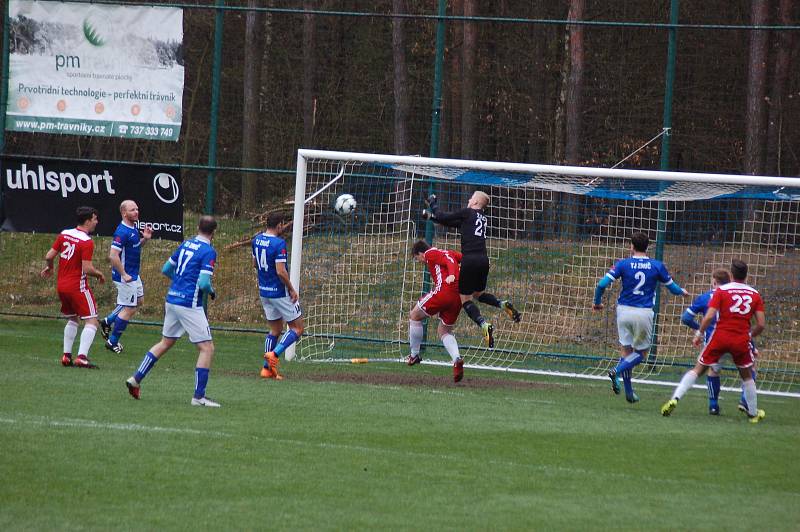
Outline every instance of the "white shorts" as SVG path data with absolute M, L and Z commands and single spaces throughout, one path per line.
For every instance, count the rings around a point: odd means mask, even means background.
M 273 321 L 281 319 L 288 323 L 293 321 L 302 316 L 301 308 L 299 302 L 293 303 L 289 296 L 277 298 L 267 298 L 262 296 L 261 301 L 265 316 L 268 321 Z
M 654 313 L 652 309 L 633 307 L 622 305 L 617 305 L 617 325 L 620 345 L 625 346 L 629 346 L 636 350 L 644 350 L 651 348 L 651 343 L 653 328 Z
M 185 307 L 169 303 L 165 303 L 165 311 L 164 322 L 162 333 L 163 337 L 177 339 L 187 332 L 192 343 L 198 343 L 212 340 L 211 331 L 204 311 L 202 307 L 194 308 Z
M 137 307 L 139 298 L 143 298 L 143 284 L 140 276 L 135 280 L 127 283 L 114 281 L 118 293 L 116 305 L 131 307 Z

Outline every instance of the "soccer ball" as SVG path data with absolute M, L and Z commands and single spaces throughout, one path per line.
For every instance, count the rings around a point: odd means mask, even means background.
M 334 209 L 338 215 L 347 215 L 351 213 L 356 209 L 357 203 L 354 197 L 350 194 L 342 194 L 337 198 L 334 207 Z

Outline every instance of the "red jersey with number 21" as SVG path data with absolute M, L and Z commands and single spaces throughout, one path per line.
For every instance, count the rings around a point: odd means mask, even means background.
M 51 247 L 59 253 L 59 261 L 57 281 L 57 290 L 61 292 L 78 291 L 82 292 L 89 289 L 86 277 L 82 268 L 82 261 L 88 261 L 92 260 L 94 245 L 90 235 L 76 228 L 62 230 Z
M 714 335 L 723 334 L 727 336 L 749 336 L 751 319 L 757 311 L 764 311 L 764 304 L 759 292 L 745 283 L 731 282 L 717 288 L 713 294 L 708 306 L 717 309 L 718 315 Z

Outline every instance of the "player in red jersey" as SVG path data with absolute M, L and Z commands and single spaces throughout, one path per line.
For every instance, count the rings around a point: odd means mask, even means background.
M 68 320 L 64 330 L 62 366 L 95 367 L 88 359 L 88 353 L 99 325 L 94 297 L 88 283 L 87 276 L 96 277 L 102 285 L 105 281 L 104 275 L 94 267 L 92 260 L 94 245 L 90 235 L 98 223 L 98 211 L 91 207 L 82 206 L 76 210 L 77 228 L 66 229 L 60 233 L 44 258 L 47 264 L 40 274 L 42 278 L 52 277 L 54 258 L 59 255 L 59 263 L 57 279 L 57 290 L 61 303 L 61 312 Z M 85 322 L 80 340 L 78 357 L 73 361 L 71 353 L 79 324 L 78 317 Z
M 670 400 L 661 407 L 662 415 L 669 416 L 677 405 L 678 401 L 693 385 L 698 377 L 701 376 L 725 354 L 730 354 L 739 371 L 747 404 L 747 414 L 751 423 L 757 423 L 765 417 L 765 411 L 757 409 L 757 390 L 752 374 L 752 369 L 755 359 L 751 340 L 763 332 L 766 322 L 763 300 L 757 290 L 745 283 L 748 270 L 747 264 L 740 260 L 734 259 L 731 266 L 732 282 L 719 286 L 714 292 L 708 305 L 708 309 L 693 339 L 693 343 L 697 348 L 701 345 L 705 331 L 716 317 L 717 321 L 713 334 L 701 352 L 696 366 L 685 374 Z M 756 324 L 751 329 L 751 321 L 754 317 Z
M 460 355 L 458 345 L 452 331 L 462 307 L 459 291 L 459 267 L 462 257 L 461 253 L 450 250 L 442 250 L 428 245 L 423 239 L 413 244 L 412 251 L 415 260 L 426 264 L 429 270 L 433 286 L 429 292 L 420 298 L 409 314 L 409 337 L 411 354 L 406 358 L 406 363 L 411 366 L 421 363 L 420 350 L 423 339 L 423 320 L 438 314 L 440 321 L 437 331 L 445 348 L 453 361 L 453 376 L 455 383 L 463 379 L 463 360 Z

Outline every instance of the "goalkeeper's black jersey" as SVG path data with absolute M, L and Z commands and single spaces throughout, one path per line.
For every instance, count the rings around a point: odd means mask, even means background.
M 487 218 L 482 211 L 473 209 L 468 207 L 454 212 L 448 213 L 437 210 L 435 217 L 436 221 L 441 224 L 450 227 L 460 227 L 461 249 L 462 254 L 487 254 L 486 245 L 486 237 L 488 222 Z

